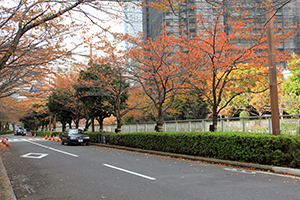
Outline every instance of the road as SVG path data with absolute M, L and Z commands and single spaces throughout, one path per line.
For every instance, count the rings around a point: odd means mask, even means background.
M 236 168 L 220 165 L 150 154 L 93 146 L 69 146 L 39 138 L 9 135 L 10 147 L 6 148 L 2 159 L 17 199 L 43 200 L 76 199 L 80 200 L 85 199 L 95 200 L 99 199 L 116 200 L 228 200 L 269 200 L 300 200 L 300 181 L 297 177 L 283 176 L 279 174 Z

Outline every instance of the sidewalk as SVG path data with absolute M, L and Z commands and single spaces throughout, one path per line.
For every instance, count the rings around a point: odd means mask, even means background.
M 2 161 L 1 156 L 0 159 L 0 199 L 7 200 L 16 200 L 15 194 L 14 193 L 9 179 L 8 178 L 7 173 Z

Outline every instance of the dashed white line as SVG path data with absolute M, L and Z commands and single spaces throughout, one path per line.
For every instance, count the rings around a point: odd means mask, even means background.
M 56 149 L 55 149 L 51 147 L 46 146 L 41 144 L 30 141 L 26 141 L 28 142 L 44 148 L 54 151 L 68 155 L 75 157 L 78 157 L 78 155 L 77 155 L 60 150 Z
M 144 178 L 150 180 L 156 180 L 156 178 L 155 178 L 141 174 L 131 171 L 117 167 L 110 165 L 106 164 L 102 164 L 107 167 L 108 167 L 121 171 L 131 174 Z

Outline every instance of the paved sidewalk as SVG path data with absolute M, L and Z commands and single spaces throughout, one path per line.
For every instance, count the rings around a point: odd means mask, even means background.
M 0 159 L 0 199 L 7 200 L 16 200 L 15 194 L 14 193 L 9 179 L 7 175 L 7 173 L 2 161 L 1 156 Z

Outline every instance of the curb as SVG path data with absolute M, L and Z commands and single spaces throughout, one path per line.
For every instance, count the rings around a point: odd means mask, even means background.
M 15 200 L 16 200 L 16 197 L 13 191 L 12 186 L 9 179 L 7 175 L 7 172 L 3 164 L 1 157 L 0 158 L 0 199 Z
M 159 155 L 168 156 L 193 160 L 204 161 L 212 163 L 217 163 L 230 165 L 235 166 L 239 166 L 252 168 L 270 171 L 272 172 L 281 173 L 292 175 L 296 175 L 300 176 L 300 169 L 289 168 L 285 167 L 275 167 L 273 166 L 260 164 L 243 162 L 237 161 L 225 160 L 221 159 L 211 158 L 196 156 L 187 155 L 183 154 L 179 154 L 149 150 L 135 148 L 120 146 L 104 144 L 96 143 L 90 143 L 90 144 L 98 146 L 113 148 L 125 150 L 134 151 L 145 153 L 155 154 Z

